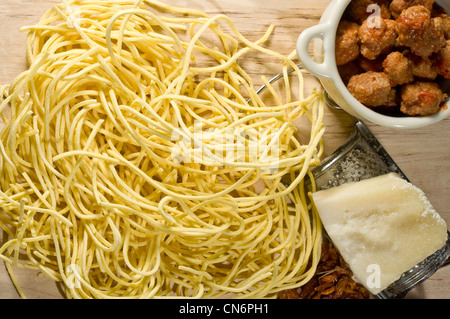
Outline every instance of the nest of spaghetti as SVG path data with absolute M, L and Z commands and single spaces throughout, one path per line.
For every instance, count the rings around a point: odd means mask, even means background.
M 304 97 L 303 74 L 292 59 L 296 53 L 285 56 L 264 47 L 273 29 L 272 25 L 257 40 L 249 40 L 239 32 L 230 18 L 224 15 L 210 16 L 204 12 L 170 6 L 154 1 L 82 1 L 68 0 L 50 9 L 36 25 L 28 27 L 27 54 L 29 68 L 9 84 L 2 87 L 0 109 L 3 119 L 0 135 L 0 225 L 7 237 L 0 249 L 0 257 L 7 265 L 37 269 L 62 285 L 66 298 L 147 298 L 178 297 L 215 298 L 225 296 L 240 298 L 275 298 L 281 290 L 301 287 L 313 277 L 320 255 L 322 229 L 318 216 L 312 211 L 303 180 L 320 161 L 323 150 L 323 95 L 315 91 Z M 243 66 L 251 64 L 257 56 L 267 65 L 278 65 L 284 72 L 279 86 L 272 85 L 263 77 L 257 80 L 268 89 L 262 94 L 256 91 L 257 84 Z

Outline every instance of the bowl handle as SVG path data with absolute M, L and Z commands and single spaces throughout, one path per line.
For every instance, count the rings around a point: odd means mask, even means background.
M 332 66 L 335 61 L 334 53 L 335 37 L 332 25 L 328 22 L 322 23 L 309 28 L 303 31 L 300 35 L 297 42 L 297 53 L 305 69 L 317 76 L 327 78 L 332 78 L 333 69 Z M 312 40 L 318 38 L 323 40 L 323 62 L 319 63 L 313 60 L 309 54 L 309 45 Z

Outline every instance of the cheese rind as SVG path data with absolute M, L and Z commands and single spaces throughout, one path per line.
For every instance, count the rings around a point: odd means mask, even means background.
M 395 173 L 391 173 L 358 182 L 346 184 L 333 188 L 316 192 L 312 196 L 315 205 L 327 233 L 358 280 L 363 285 L 373 294 L 377 294 L 399 279 L 401 275 L 445 245 L 447 238 L 447 224 L 433 208 L 423 191 L 403 179 Z

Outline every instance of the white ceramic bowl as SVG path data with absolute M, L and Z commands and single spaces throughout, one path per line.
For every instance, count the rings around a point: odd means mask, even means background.
M 323 87 L 330 97 L 345 111 L 359 119 L 369 121 L 376 124 L 388 127 L 403 128 L 417 128 L 427 126 L 442 120 L 450 115 L 450 100 L 446 100 L 447 107 L 443 107 L 441 111 L 430 116 L 414 117 L 398 117 L 383 115 L 363 105 L 349 93 L 339 74 L 336 63 L 335 56 L 335 42 L 337 27 L 344 12 L 351 0 L 333 0 L 324 12 L 318 25 L 314 26 L 303 31 L 298 38 L 297 47 L 297 51 L 300 59 L 305 69 L 319 78 Z M 450 12 L 450 0 L 436 0 L 436 2 L 448 12 Z M 309 53 L 309 44 L 314 40 L 314 57 L 312 58 Z

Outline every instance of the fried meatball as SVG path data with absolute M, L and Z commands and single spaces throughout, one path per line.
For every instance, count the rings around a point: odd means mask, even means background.
M 400 110 L 405 114 L 412 116 L 423 116 L 435 114 L 440 110 L 440 106 L 446 97 L 436 83 L 432 82 L 418 82 L 411 84 L 403 85 L 400 91 L 401 97 L 401 103 Z
M 445 44 L 445 37 L 438 25 L 437 27 L 431 16 L 430 10 L 421 5 L 417 5 L 404 10 L 396 20 L 396 29 L 398 36 L 397 45 L 409 47 L 414 54 L 423 57 L 428 57 L 433 53 L 438 52 Z
M 356 23 L 344 20 L 339 23 L 336 36 L 336 40 L 335 51 L 336 61 L 337 65 L 343 65 L 348 63 L 354 60 L 359 56 L 360 50 L 358 31 L 359 26 Z
M 450 79 L 450 40 L 446 40 L 446 46 L 442 49 L 440 50 L 436 56 L 436 60 L 437 72 L 442 76 L 447 79 Z
M 338 71 L 342 80 L 345 84 L 347 84 L 351 77 L 362 72 L 362 71 L 361 67 L 354 61 L 352 61 L 344 65 L 338 66 Z
M 374 4 L 379 6 L 380 10 L 380 14 L 381 18 L 387 19 L 392 18 L 388 8 L 387 1 L 383 0 L 352 0 L 346 10 L 346 14 L 350 20 L 360 24 L 375 12 L 370 10 L 369 6 Z
M 434 22 L 436 28 L 440 30 L 444 35 L 445 39 L 448 40 L 450 39 L 450 18 L 448 15 L 444 14 L 433 18 L 433 22 Z
M 436 68 L 432 59 L 427 57 L 423 58 L 409 52 L 404 55 L 412 62 L 413 76 L 421 80 L 427 80 L 431 81 L 435 80 L 438 74 Z
M 392 49 L 396 43 L 396 37 L 395 24 L 396 24 L 394 20 L 384 19 L 380 19 L 380 24 L 377 26 L 373 26 L 368 23 L 368 20 L 364 21 L 362 25 L 359 27 L 358 34 L 360 39 L 361 47 L 361 54 L 366 58 L 370 60 L 376 59 L 380 54 L 385 53 Z
M 397 51 L 394 51 L 387 56 L 382 65 L 384 72 L 389 78 L 391 82 L 391 86 L 395 86 L 404 84 L 412 82 L 414 80 L 413 71 L 413 66 L 411 61 L 401 53 Z
M 370 71 L 356 75 L 351 78 L 347 86 L 350 93 L 360 102 L 368 107 L 391 106 L 396 105 L 396 91 L 391 86 L 388 76 L 382 72 L 374 72 Z
M 419 5 L 421 5 L 431 11 L 433 7 L 435 0 L 393 0 L 389 6 L 389 9 L 391 14 L 394 19 L 398 18 L 402 11 L 412 6 Z

